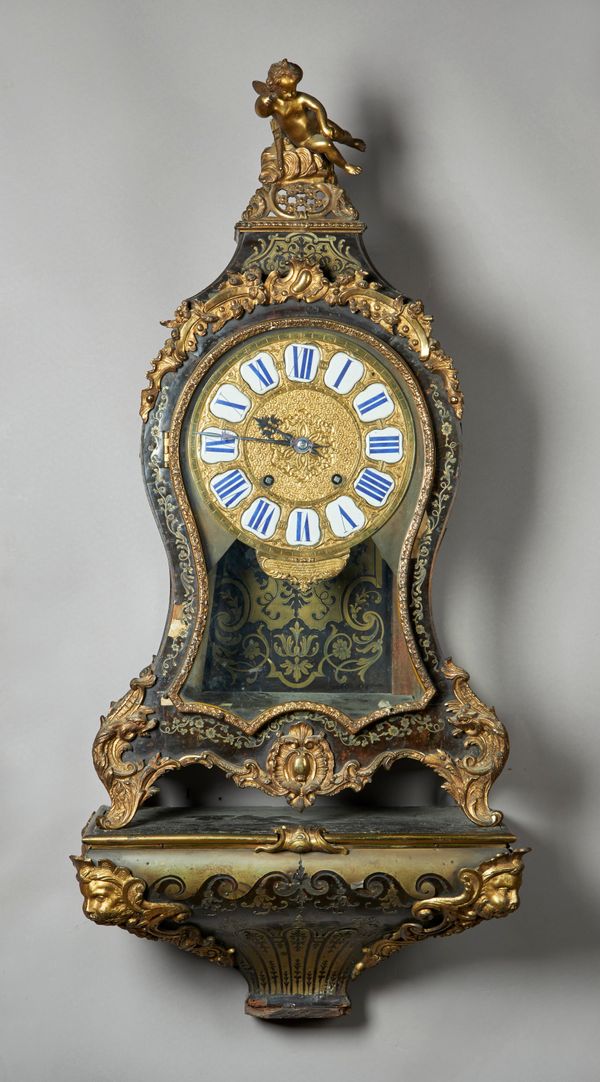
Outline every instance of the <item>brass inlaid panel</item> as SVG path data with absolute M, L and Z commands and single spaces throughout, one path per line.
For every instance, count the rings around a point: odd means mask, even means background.
M 391 685 L 391 573 L 371 540 L 353 549 L 347 566 L 337 578 L 302 588 L 267 575 L 260 567 L 252 550 L 236 541 L 221 560 L 216 572 L 214 598 L 203 675 L 192 673 L 191 683 L 201 679 L 203 691 L 221 691 L 225 694 L 244 689 L 260 691 L 309 688 L 326 692 L 335 687 L 345 691 L 366 689 L 385 693 Z M 401 652 L 407 688 L 414 682 L 412 663 L 406 651 Z

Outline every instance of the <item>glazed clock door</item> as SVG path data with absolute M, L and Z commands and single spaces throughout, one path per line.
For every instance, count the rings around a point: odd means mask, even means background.
M 219 703 L 235 717 L 247 719 L 293 701 L 336 706 L 361 724 L 390 711 L 411 709 L 428 701 L 432 689 L 410 630 L 402 587 L 408 560 L 431 485 L 434 464 L 433 440 L 425 401 L 407 364 L 377 338 L 352 326 L 316 317 L 272 320 L 226 338 L 206 354 L 186 384 L 174 413 L 172 440 L 180 452 L 173 466 L 186 500 L 196 560 L 206 577 L 206 598 L 203 623 L 174 690 L 183 708 Z

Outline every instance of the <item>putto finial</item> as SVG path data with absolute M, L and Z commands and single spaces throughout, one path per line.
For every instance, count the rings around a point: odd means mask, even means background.
M 329 119 L 324 107 L 319 100 L 297 89 L 303 73 L 299 65 L 284 59 L 270 65 L 266 82 L 254 81 L 252 85 L 257 94 L 255 109 L 259 116 L 269 119 L 274 141 L 262 151 L 259 178 L 261 185 L 251 198 L 243 214 L 238 227 L 251 230 L 276 229 L 297 229 L 302 223 L 309 222 L 314 229 L 346 228 L 359 233 L 364 227 L 358 220 L 358 214 L 336 176 L 335 165 L 351 174 L 360 173 L 360 167 L 347 162 L 336 146 L 336 142 L 364 151 L 366 145 Z
M 361 151 L 365 151 L 365 142 L 356 138 L 328 118 L 325 108 L 319 100 L 304 92 L 298 92 L 297 87 L 303 76 L 301 66 L 284 59 L 270 66 L 266 82 L 254 81 L 252 85 L 258 95 L 255 105 L 256 113 L 262 117 L 272 117 L 279 129 L 279 140 L 278 155 L 282 160 L 283 148 L 280 137 L 285 137 L 295 148 L 305 148 L 314 154 L 320 155 L 332 166 L 338 166 L 350 174 L 359 174 L 362 167 L 348 163 L 335 145 L 337 142 Z

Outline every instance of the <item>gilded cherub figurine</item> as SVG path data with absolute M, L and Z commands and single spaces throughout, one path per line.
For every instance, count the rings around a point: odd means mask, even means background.
M 326 158 L 331 164 L 343 168 L 348 174 L 359 174 L 362 168 L 348 163 L 335 145 L 335 141 L 364 152 L 366 146 L 363 140 L 353 138 L 351 134 L 330 120 L 322 103 L 311 95 L 297 91 L 297 86 L 303 75 L 302 69 L 296 64 L 285 59 L 270 65 L 266 83 L 253 81 L 253 87 L 259 96 L 255 104 L 256 113 L 262 117 L 273 117 L 282 132 L 295 147 L 303 147 Z

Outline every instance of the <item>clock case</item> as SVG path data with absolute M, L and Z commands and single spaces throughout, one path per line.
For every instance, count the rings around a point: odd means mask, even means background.
M 422 303 L 399 294 L 374 268 L 363 245 L 364 225 L 330 168 L 309 172 L 292 143 L 275 139 L 262 156 L 261 184 L 236 227 L 237 246 L 229 266 L 212 284 L 177 307 L 166 343 L 153 361 L 142 397 L 142 462 L 147 492 L 168 556 L 172 584 L 168 618 L 158 653 L 101 721 L 93 750 L 94 765 L 110 799 L 84 828 L 82 856 L 75 859 L 86 914 L 97 923 L 118 924 L 137 935 L 165 940 L 223 966 L 237 965 L 249 983 L 248 1011 L 262 1018 L 332 1017 L 348 1010 L 348 980 L 409 943 L 461 930 L 517 908 L 524 850 L 513 850 L 514 837 L 489 804 L 489 789 L 505 764 L 509 744 L 503 724 L 470 687 L 467 673 L 439 652 L 430 612 L 430 576 L 458 479 L 463 399 L 453 362 L 433 337 Z M 198 523 L 182 478 L 179 440 L 173 438 L 173 419 L 182 400 L 207 364 L 249 333 L 293 322 L 336 326 L 374 341 L 394 356 L 419 389 L 433 443 L 422 465 L 431 471 L 424 501 L 396 533 L 399 569 L 393 580 L 403 637 L 421 681 L 422 694 L 414 700 L 361 713 L 301 695 L 265 708 L 265 696 L 252 707 L 252 689 L 246 690 L 244 715 L 231 711 L 228 693 L 206 704 L 181 697 L 185 676 L 209 634 L 209 602 L 217 604 L 220 591 L 210 591 L 204 556 L 211 543 L 211 523 Z M 265 806 L 231 809 L 142 807 L 158 790 L 161 776 L 192 765 L 221 771 L 234 787 L 261 791 Z M 408 758 L 438 775 L 441 799 L 431 807 L 382 809 L 346 799 L 372 783 L 380 771 Z

